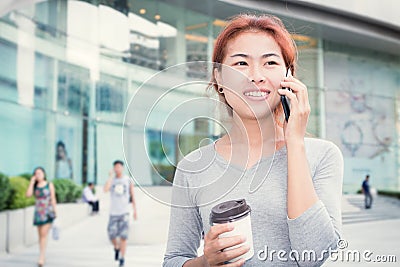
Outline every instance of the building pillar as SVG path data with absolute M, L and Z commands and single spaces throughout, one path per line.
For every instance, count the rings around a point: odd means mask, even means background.
M 55 176 L 56 149 L 56 137 L 57 135 L 56 130 L 57 116 L 58 90 L 58 82 L 59 64 L 58 60 L 53 58 L 51 61 L 52 68 L 49 72 L 52 78 L 47 91 L 48 93 L 47 103 L 46 107 L 48 111 L 46 113 L 46 147 L 48 147 L 48 153 L 45 153 L 46 161 L 45 159 L 47 173 L 50 174 L 50 178 L 57 178 L 53 176 Z
M 324 60 L 323 41 L 322 39 L 318 39 L 317 50 L 317 83 L 319 110 L 319 127 L 318 136 L 323 139 L 326 138 L 326 118 L 325 97 L 325 91 L 326 89 L 324 83 Z
M 186 32 L 185 27 L 185 21 L 184 16 L 178 16 L 176 24 L 177 31 L 176 46 L 176 55 L 177 63 L 183 63 L 187 61 L 186 42 L 185 36 Z
M 25 15 L 18 14 L 15 19 L 17 26 L 18 24 L 17 51 L 17 79 L 18 99 L 18 103 L 25 106 L 32 107 L 34 106 L 34 75 L 35 53 L 34 49 L 35 39 L 35 26 L 33 22 L 28 18 L 34 16 L 34 6 L 29 7 L 31 8 L 24 10 L 19 11 Z
M 86 155 L 87 159 L 87 172 L 86 182 L 92 182 L 97 183 L 97 177 L 96 164 L 97 160 L 96 145 L 96 80 L 91 79 L 90 83 L 88 101 L 89 102 L 88 115 L 85 119 L 87 120 L 87 139 L 82 141 L 87 143 L 87 151 Z
M 395 157 L 396 160 L 395 165 L 397 172 L 397 177 L 396 186 L 394 190 L 400 191 L 400 155 L 399 151 L 400 145 L 400 94 L 397 90 L 396 92 L 395 99 L 395 123 L 396 127 L 394 128 L 396 129 L 395 138 L 396 141 L 394 145 Z

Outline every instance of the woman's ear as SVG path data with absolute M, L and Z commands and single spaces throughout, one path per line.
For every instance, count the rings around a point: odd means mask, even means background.
M 217 84 L 218 89 L 219 88 L 223 86 L 221 75 L 219 68 L 217 67 L 218 68 L 214 68 L 214 72 L 213 73 L 215 80 Z

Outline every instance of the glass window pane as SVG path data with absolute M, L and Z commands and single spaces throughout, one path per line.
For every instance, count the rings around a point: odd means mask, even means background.
M 1 92 L 0 99 L 6 100 L 17 101 L 18 97 L 18 94 L 16 82 L 16 62 L 17 52 L 16 45 L 5 41 L 0 39 L 0 87 Z

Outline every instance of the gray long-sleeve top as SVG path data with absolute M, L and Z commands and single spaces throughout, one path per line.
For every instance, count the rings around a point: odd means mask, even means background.
M 287 154 L 286 147 L 281 148 L 271 157 L 263 158 L 255 165 L 249 169 L 244 170 L 228 162 L 216 153 L 214 144 L 204 146 L 187 155 L 178 165 L 175 175 L 173 191 L 168 243 L 163 266 L 168 267 L 174 267 L 181 266 L 188 260 L 196 257 L 202 236 L 210 230 L 209 216 L 211 209 L 215 204 L 230 200 L 244 198 L 251 208 L 251 221 L 255 255 L 244 264 L 248 266 L 321 266 L 328 256 L 329 249 L 336 249 L 341 229 L 341 202 L 343 171 L 343 158 L 339 149 L 332 142 L 311 138 L 305 138 L 305 147 L 313 184 L 319 199 L 316 203 L 298 217 L 290 220 L 287 216 Z

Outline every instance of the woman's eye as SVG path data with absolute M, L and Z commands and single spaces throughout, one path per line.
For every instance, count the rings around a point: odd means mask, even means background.
M 248 63 L 244 61 L 240 61 L 234 64 L 235 65 L 242 66 L 246 66 L 247 64 Z
M 273 61 L 269 61 L 264 64 L 268 65 L 277 65 L 277 62 Z

